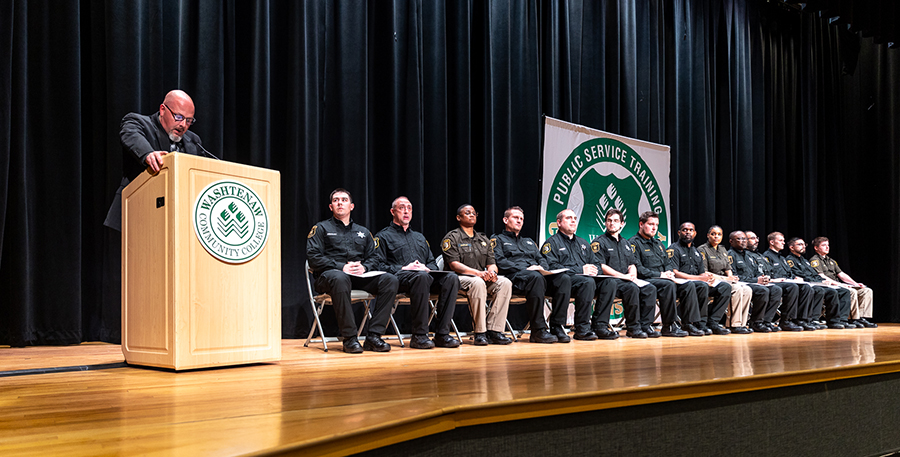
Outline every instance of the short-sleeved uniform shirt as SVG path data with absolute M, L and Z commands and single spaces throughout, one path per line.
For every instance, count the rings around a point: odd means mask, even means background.
M 594 256 L 589 243 L 581 237 L 574 235 L 570 238 L 559 231 L 553 235 L 542 245 L 541 252 L 547 261 L 551 270 L 564 268 L 576 273 L 582 273 L 584 264 L 594 264 Z
M 591 244 L 592 251 L 595 256 L 595 264 L 605 264 L 622 274 L 627 274 L 628 270 L 631 265 L 635 265 L 634 253 L 630 242 L 625 238 L 620 236 L 618 240 L 607 232 L 594 239 Z
M 463 264 L 470 268 L 481 271 L 485 270 L 487 266 L 495 264 L 494 255 L 493 251 L 490 246 L 490 239 L 484 234 L 480 232 L 474 232 L 474 235 L 470 237 L 462 228 L 457 228 L 447 233 L 442 240 L 441 247 L 443 253 L 444 265 L 445 270 L 451 271 L 450 264 L 455 261 Z

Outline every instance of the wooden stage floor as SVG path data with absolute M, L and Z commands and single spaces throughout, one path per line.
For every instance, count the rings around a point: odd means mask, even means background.
M 0 348 L 0 455 L 262 455 L 288 453 L 309 455 L 348 454 L 465 426 L 827 381 L 900 371 L 900 325 L 886 324 L 877 329 L 827 330 L 813 332 L 716 336 L 697 338 L 603 341 L 548 345 L 530 344 L 526 339 L 508 346 L 475 347 L 468 343 L 457 349 L 417 350 L 395 346 L 389 354 L 350 355 L 339 352 L 337 343 L 325 354 L 319 344 L 304 349 L 302 340 L 284 340 L 282 362 L 175 373 L 170 371 L 124 366 L 120 346 L 97 343 L 66 347 Z M 45 372 L 35 369 L 81 366 L 87 371 Z

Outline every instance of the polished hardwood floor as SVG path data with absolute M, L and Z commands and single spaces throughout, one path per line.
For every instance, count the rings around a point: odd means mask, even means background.
M 65 347 L 0 348 L 0 455 L 191 455 L 348 454 L 469 425 L 786 386 L 900 371 L 900 325 L 887 324 L 876 329 L 834 330 L 794 333 L 713 336 L 698 338 L 602 341 L 547 345 L 529 344 L 527 338 L 508 346 L 474 347 L 467 341 L 460 349 L 417 350 L 395 346 L 389 354 L 343 355 L 336 343 L 327 354 L 318 343 L 304 349 L 302 340 L 284 340 L 282 362 L 181 372 L 124 366 L 119 345 L 94 343 Z M 51 372 L 51 367 L 80 367 L 81 371 Z

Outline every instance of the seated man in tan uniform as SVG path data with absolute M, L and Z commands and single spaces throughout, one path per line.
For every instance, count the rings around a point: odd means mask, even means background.
M 810 260 L 810 264 L 818 273 L 835 282 L 849 285 L 851 293 L 851 311 L 849 323 L 854 324 L 858 327 L 874 328 L 878 326 L 865 318 L 872 318 L 872 306 L 873 294 L 872 289 L 867 287 L 863 284 L 855 281 L 839 267 L 836 261 L 829 257 L 830 245 L 828 238 L 824 237 L 817 237 L 812 242 L 816 254 Z

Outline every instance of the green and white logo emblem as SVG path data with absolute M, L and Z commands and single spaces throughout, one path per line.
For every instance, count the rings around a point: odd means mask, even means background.
M 658 238 L 665 242 L 668 232 L 668 207 L 652 170 L 637 152 L 627 144 L 610 138 L 595 138 L 579 144 L 562 163 L 557 172 L 545 204 L 544 229 L 549 235 L 556 232 L 556 215 L 564 209 L 572 209 L 579 217 L 577 234 L 590 241 L 606 232 L 605 217 L 607 211 L 612 208 L 621 210 L 626 225 L 621 234 L 627 239 L 637 233 L 640 213 L 649 210 L 659 213 Z
M 242 183 L 228 180 L 221 180 L 210 184 L 201 191 L 196 200 L 193 212 L 193 225 L 199 241 L 208 252 L 216 258 L 229 263 L 243 263 L 255 258 L 265 247 L 269 232 L 269 219 L 264 203 L 254 191 Z

